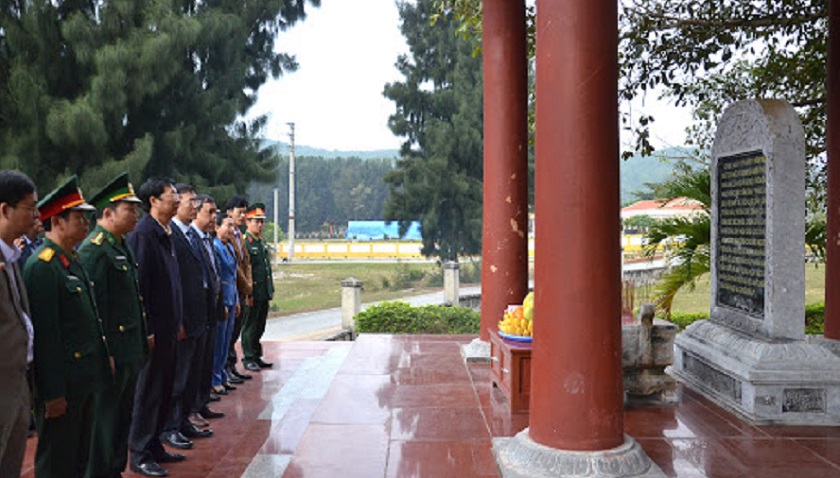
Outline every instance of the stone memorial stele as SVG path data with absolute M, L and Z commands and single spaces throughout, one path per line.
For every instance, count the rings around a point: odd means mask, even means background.
M 756 423 L 840 425 L 840 359 L 827 348 L 804 336 L 805 248 L 805 141 L 802 126 L 793 107 L 783 100 L 744 100 L 730 105 L 720 118 L 712 153 L 711 186 L 711 302 L 710 319 L 694 323 L 675 339 L 674 371 L 678 377 L 715 402 L 738 413 Z

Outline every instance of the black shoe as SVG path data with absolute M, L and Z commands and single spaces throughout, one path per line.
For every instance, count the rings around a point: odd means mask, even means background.
M 228 383 L 230 382 L 224 382 L 222 385 L 225 389 L 229 391 L 235 390 L 238 388 Z
M 190 423 L 182 426 L 180 432 L 184 437 L 189 438 L 205 438 L 213 436 L 213 431 L 209 429 L 201 429 Z
M 252 371 L 256 372 L 261 370 L 261 368 L 257 363 L 249 361 L 243 363 L 243 365 L 246 370 Z
M 236 385 L 243 384 L 244 380 L 237 377 L 231 373 L 228 373 L 228 383 Z
M 209 408 L 209 407 L 205 406 L 198 412 L 202 417 L 206 419 L 210 419 L 221 418 L 226 415 L 222 412 L 216 411 Z
M 175 448 L 180 449 L 192 449 L 194 444 L 190 440 L 183 436 L 180 432 L 175 431 L 173 432 L 165 432 L 161 442 Z
M 252 375 L 246 373 L 242 373 L 237 370 L 235 366 L 236 365 L 232 365 L 229 371 L 229 375 L 232 375 L 242 380 L 250 380 L 253 378 Z
M 254 361 L 259 367 L 264 368 L 269 368 L 273 366 L 273 363 L 264 361 L 263 362 L 262 358 L 258 358 Z
M 185 455 L 177 453 L 170 453 L 165 451 L 154 454 L 154 460 L 158 463 L 175 463 L 183 461 L 186 459 Z
M 211 402 L 217 402 L 221 400 L 221 397 L 215 394 L 216 393 L 211 393 L 209 396 L 208 400 Z
M 217 386 L 219 387 L 214 386 L 212 389 L 213 393 L 218 394 L 216 395 L 224 396 L 228 395 L 228 392 L 226 388 L 222 386 Z
M 163 468 L 155 462 L 148 461 L 141 463 L 138 465 L 131 464 L 130 468 L 134 472 L 141 474 L 145 476 L 158 477 L 163 477 L 168 476 L 168 472 Z

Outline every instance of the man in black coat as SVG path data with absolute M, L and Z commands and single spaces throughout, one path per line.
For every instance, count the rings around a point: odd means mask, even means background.
M 180 183 L 175 186 L 181 197 L 175 217 L 171 220 L 172 240 L 179 266 L 181 287 L 183 292 L 183 322 L 175 352 L 175 376 L 171 410 L 161 440 L 166 444 L 175 448 L 190 449 L 194 445 L 188 438 L 202 438 L 212 436 L 212 430 L 201 430 L 189 422 L 188 418 L 195 400 L 202 370 L 209 300 L 214 284 L 209 272 L 201 250 L 202 245 L 199 236 L 200 231 L 190 225 L 197 219 L 199 208 L 208 209 L 212 212 L 202 210 L 202 222 L 215 221 L 215 206 L 212 200 L 205 200 L 200 204 L 193 187 Z
M 182 328 L 183 301 L 179 267 L 171 236 L 170 222 L 177 209 L 180 198 L 172 180 L 159 178 L 148 179 L 140 188 L 138 195 L 147 214 L 140 219 L 134 231 L 127 236 L 127 242 L 134 252 L 137 260 L 139 285 L 146 317 L 148 333 L 153 337 L 153 346 L 150 358 L 139 374 L 136 390 L 129 441 L 131 470 L 147 476 L 165 476 L 169 473 L 158 463 L 169 463 L 184 460 L 184 455 L 167 453 L 159 439 L 170 411 L 173 386 L 176 336 Z

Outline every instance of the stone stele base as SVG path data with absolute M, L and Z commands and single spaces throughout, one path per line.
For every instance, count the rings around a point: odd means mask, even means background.
M 747 335 L 725 326 L 706 320 L 694 323 L 676 338 L 674 372 L 681 380 L 716 403 L 738 413 L 757 424 L 804 425 L 840 425 L 840 359 L 825 347 L 807 340 L 771 340 Z
M 466 362 L 483 363 L 490 363 L 490 343 L 481 340 L 479 337 L 469 343 L 461 346 L 461 354 Z
M 662 477 L 666 476 L 661 470 L 646 454 L 638 443 L 626 434 L 624 444 L 614 449 L 590 452 L 558 450 L 537 443 L 530 439 L 528 427 L 511 438 L 493 438 L 493 452 L 503 478 L 584 477 L 589 478 Z

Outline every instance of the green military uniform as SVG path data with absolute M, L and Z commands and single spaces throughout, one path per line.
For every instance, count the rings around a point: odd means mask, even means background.
M 243 323 L 241 341 L 243 352 L 243 363 L 256 362 L 260 361 L 263 353 L 260 341 L 265 329 L 269 305 L 274 293 L 274 287 L 270 262 L 270 256 L 265 240 L 246 231 L 245 242 L 251 262 L 253 289 L 253 306 L 248 310 Z M 264 206 L 258 203 L 249 207 L 246 218 L 250 219 L 254 218 L 265 219 Z
M 95 284 L 95 298 L 107 340 L 114 357 L 116 368 L 115 381 L 93 397 L 95 405 L 91 451 L 87 477 L 102 477 L 117 476 L 126 468 L 128 452 L 128 437 L 131 421 L 137 376 L 144 363 L 149 352 L 145 320 L 139 288 L 137 265 L 133 252 L 122 237 L 117 237 L 99 224 L 83 242 L 79 250 L 80 261 Z M 90 202 L 100 209 L 119 201 L 139 203 L 128 180 L 127 174 L 122 174 L 91 198 Z
M 34 337 L 35 408 L 37 429 L 39 438 L 35 458 L 35 472 L 38 477 L 78 477 L 84 473 L 89 454 L 94 394 L 104 388 L 112 379 L 109 363 L 109 352 L 95 303 L 93 284 L 73 252 L 64 250 L 48 237 L 26 262 L 23 274 L 31 307 Z M 92 209 L 81 197 L 74 176 L 70 181 L 42 200 L 38 206 L 44 221 L 66 209 Z M 56 418 L 45 418 L 46 403 L 63 397 L 67 403 L 66 414 Z

